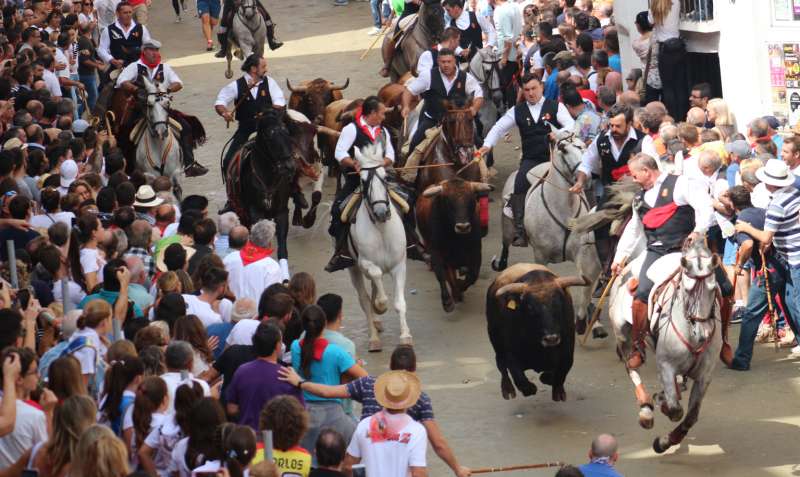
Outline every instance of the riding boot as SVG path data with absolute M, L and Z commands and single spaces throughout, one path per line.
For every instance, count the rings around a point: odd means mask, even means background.
M 217 35 L 218 41 L 220 45 L 220 50 L 215 55 L 215 57 L 220 58 L 224 58 L 227 56 L 229 47 L 227 39 L 227 31 L 223 32 L 218 32 Z
M 728 297 L 723 297 L 721 301 L 720 316 L 721 314 L 721 333 L 723 342 L 720 352 L 720 360 L 729 368 L 731 368 L 733 361 L 733 351 L 728 341 L 728 330 L 730 323 L 733 305 L 733 299 Z
M 404 217 L 403 223 L 406 237 L 407 247 L 407 258 L 413 260 L 427 262 L 430 258 L 426 253 L 416 232 L 415 224 L 413 218 L 409 219 Z M 412 215 L 413 213 L 406 215 Z
M 392 61 L 395 51 L 395 41 L 389 41 L 385 46 L 384 56 L 385 62 L 379 73 L 380 76 L 385 78 L 390 76 L 391 66 Z
M 522 193 L 520 194 L 512 194 L 510 198 L 510 203 L 512 211 L 515 233 L 512 243 L 512 246 L 519 247 L 523 247 L 527 246 L 526 232 L 524 226 L 524 218 L 526 194 Z
M 267 38 L 269 46 L 271 50 L 276 50 L 283 46 L 283 42 L 278 41 L 275 37 L 275 25 L 270 21 L 268 21 L 267 32 Z
M 181 141 L 181 145 L 184 161 L 184 174 L 188 177 L 195 177 L 204 175 L 208 173 L 208 169 L 195 161 L 192 144 L 187 144 L 187 141 Z
M 325 271 L 330 273 L 348 268 L 355 265 L 355 260 L 351 255 L 348 248 L 348 240 L 349 224 L 339 224 L 336 231 L 336 236 L 335 251 L 333 256 L 325 267 Z
M 634 298 L 632 305 L 632 313 L 633 321 L 631 335 L 633 347 L 630 355 L 627 361 L 627 367 L 633 370 L 637 369 L 643 364 L 645 357 L 645 343 L 648 327 L 648 304 Z

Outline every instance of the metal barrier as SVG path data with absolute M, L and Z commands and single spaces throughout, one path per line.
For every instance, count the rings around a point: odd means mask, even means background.
M 681 15 L 682 19 L 692 21 L 700 22 L 714 20 L 714 11 L 713 6 L 714 0 L 681 0 Z

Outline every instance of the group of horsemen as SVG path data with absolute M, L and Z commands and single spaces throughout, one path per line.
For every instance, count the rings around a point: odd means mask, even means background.
M 601 261 L 610 265 L 605 268 L 615 272 L 626 262 L 639 240 L 646 240 L 646 257 L 639 278 L 632 309 L 634 350 L 628 358 L 628 368 L 635 369 L 642 365 L 648 318 L 648 300 L 653 284 L 647 277 L 648 267 L 662 256 L 680 250 L 686 242 L 701 239 L 711 223 L 713 212 L 710 197 L 698 193 L 690 178 L 660 172 L 658 159 L 641 153 L 643 133 L 634 128 L 632 109 L 619 103 L 607 111 L 608 126 L 586 150 L 570 191 L 581 195 L 592 180 L 606 187 L 628 175 L 643 188 L 635 198 L 632 218 L 626 227 L 612 260 L 608 246 L 597 246 Z M 425 132 L 440 123 L 446 111 L 445 102 L 471 97 L 470 112 L 475 117 L 484 101 L 481 86 L 471 74 L 458 67 L 458 58 L 469 60 L 476 52 L 472 40 L 480 31 L 477 22 L 468 22 L 464 30 L 454 20 L 443 36 L 443 42 L 421 55 L 418 76 L 407 84 L 402 99 L 402 116 L 409 116 L 413 98 L 419 97 L 424 100 L 416 129 L 410 141 L 409 152 L 425 138 Z M 486 135 L 477 155 L 486 155 L 511 128 L 517 127 L 521 141 L 521 160 L 510 201 L 515 229 L 514 246 L 527 246 L 523 222 L 526 198 L 530 185 L 526 175 L 533 167 L 549 161 L 554 129 L 572 129 L 573 118 L 563 104 L 544 97 L 542 79 L 533 75 L 524 75 L 519 81 L 523 100 L 507 111 Z M 325 270 L 334 271 L 355 265 L 347 246 L 347 225 L 341 223 L 340 214 L 343 200 L 360 186 L 359 175 L 345 173 L 361 169 L 354 150 L 368 147 L 382 151 L 385 168 L 394 164 L 395 152 L 387 130 L 381 126 L 387 109 L 376 96 L 365 99 L 352 122 L 343 128 L 334 153 L 344 178 L 332 210 L 331 234 L 336 238 L 336 251 Z M 258 129 L 258 112 L 270 108 L 286 108 L 286 100 L 276 81 L 267 75 L 266 59 L 253 55 L 244 60 L 241 77 L 222 88 L 214 105 L 217 114 L 227 121 L 237 121 L 238 126 L 223 162 L 223 172 L 236 153 Z M 150 39 L 145 27 L 134 23 L 126 8 L 118 9 L 118 21 L 111 27 L 119 30 L 110 38 L 109 53 L 125 65 L 116 80 L 116 86 L 135 96 L 142 88 L 139 78 L 145 76 L 155 83 L 163 83 L 169 93 L 182 89 L 181 80 L 168 65 L 161 62 L 158 42 Z M 723 348 L 720 357 L 729 365 L 733 355 L 727 343 L 727 327 L 730 317 L 733 288 L 720 267 L 714 272 L 722 290 Z M 204 175 L 208 170 L 193 161 L 190 141 L 183 140 L 186 176 Z M 421 258 L 421 251 L 412 229 L 409 258 Z M 176 118 L 182 125 L 181 136 L 191 134 L 191 129 L 179 113 Z M 598 245 L 607 245 L 608 230 L 596 233 Z M 605 198 L 601 192 L 596 199 L 601 206 Z M 456 12 L 455 19 L 470 12 Z

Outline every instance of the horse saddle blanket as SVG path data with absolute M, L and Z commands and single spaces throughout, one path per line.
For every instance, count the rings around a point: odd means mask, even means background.
M 407 168 L 400 173 L 403 180 L 413 183 L 416 179 L 418 169 L 408 167 L 414 167 L 419 166 L 421 161 L 426 155 L 429 149 L 434 145 L 436 141 L 441 135 L 442 130 L 440 126 L 429 128 L 425 133 L 425 137 L 408 156 L 404 167 Z M 406 150 L 408 150 L 411 135 L 409 141 L 402 147 Z
M 412 31 L 418 20 L 418 14 L 411 14 L 393 22 L 389 29 L 390 32 L 395 32 L 395 48 L 399 48 L 406 36 Z M 399 27 L 397 26 L 399 21 Z
M 340 218 L 343 223 L 355 223 L 356 219 L 356 215 L 362 200 L 363 194 L 359 191 L 352 193 L 349 198 L 345 199 L 345 207 L 342 208 L 342 212 Z M 399 208 L 403 215 L 407 214 L 410 209 L 408 202 L 397 192 L 390 188 L 389 191 L 389 196 L 392 202 Z
M 130 141 L 134 144 L 137 144 L 146 129 L 146 119 L 142 118 L 135 124 L 130 133 L 129 136 Z M 169 117 L 169 121 L 170 127 L 176 135 L 180 135 L 182 130 L 182 126 L 178 121 L 171 117 Z

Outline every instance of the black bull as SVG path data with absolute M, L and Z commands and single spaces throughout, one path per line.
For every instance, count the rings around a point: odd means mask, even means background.
M 515 386 L 525 396 L 534 395 L 538 388 L 526 378 L 524 372 L 529 369 L 539 372 L 541 382 L 552 386 L 552 400 L 557 401 L 566 401 L 564 383 L 573 363 L 575 336 L 575 327 L 572 300 L 567 289 L 571 286 L 585 286 L 589 283 L 581 277 L 558 277 L 545 267 L 534 264 L 516 264 L 499 275 L 488 289 L 486 303 L 486 311 L 489 337 L 496 355 L 496 363 L 501 375 L 501 391 L 504 399 L 516 398 Z

